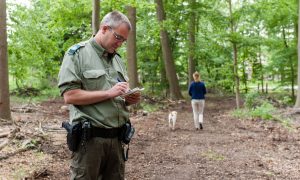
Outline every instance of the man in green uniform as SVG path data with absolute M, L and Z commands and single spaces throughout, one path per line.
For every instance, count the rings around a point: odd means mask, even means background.
M 115 52 L 126 40 L 131 29 L 131 24 L 127 17 L 118 11 L 114 11 L 107 14 L 100 23 L 100 29 L 94 37 L 87 41 L 75 45 L 70 48 L 65 55 L 63 61 L 59 74 L 59 82 L 58 86 L 65 101 L 65 103 L 70 104 L 70 120 L 73 125 L 88 120 L 91 124 L 93 128 L 93 134 L 89 141 L 83 146 L 80 145 L 78 150 L 72 153 L 71 168 L 71 179 L 98 180 L 117 180 L 124 179 L 125 164 L 124 157 L 124 150 L 121 142 L 118 137 L 122 126 L 129 121 L 129 113 L 126 106 L 139 102 L 140 98 L 140 93 L 135 93 L 124 97 L 120 96 L 129 90 L 127 71 L 121 57 Z

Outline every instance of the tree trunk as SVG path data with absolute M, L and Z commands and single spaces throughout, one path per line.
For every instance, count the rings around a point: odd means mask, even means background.
M 9 95 L 9 88 L 8 67 L 7 46 L 6 21 L 6 2 L 5 0 L 1 0 L 0 3 L 0 118 L 2 119 L 11 120 L 10 102 Z
M 293 102 L 295 100 L 294 83 L 295 79 L 294 79 L 295 77 L 293 61 L 291 57 L 289 57 L 289 64 L 291 72 L 290 77 L 291 85 L 291 89 L 292 91 L 291 94 Z M 287 42 L 286 37 L 285 27 L 282 28 L 283 39 L 286 49 L 288 50 L 289 47 Z
M 100 4 L 100 0 L 93 0 L 93 5 L 92 20 L 92 25 L 93 35 L 95 35 L 99 29 L 99 22 L 100 24 L 99 19 Z
M 300 108 L 300 41 L 299 37 L 300 31 L 300 7 L 299 9 L 300 5 L 300 1 L 298 1 L 299 5 L 298 6 L 298 47 L 297 51 L 298 55 L 298 79 L 297 84 L 298 86 L 297 91 L 297 95 L 296 102 L 294 107 L 296 108 Z
M 263 67 L 261 55 L 261 49 L 259 45 L 259 54 L 258 52 L 259 64 L 260 74 L 261 86 L 262 88 L 261 87 L 261 92 L 264 93 L 264 78 Z
M 138 86 L 139 84 L 138 80 L 137 65 L 136 45 L 136 8 L 131 6 L 127 6 L 128 16 L 132 26 L 132 28 L 129 34 L 127 41 L 127 47 L 126 45 L 127 50 L 128 68 L 128 75 L 130 80 L 129 82 L 130 88 L 134 88 Z
M 165 67 L 162 55 L 162 52 L 161 52 L 159 57 L 157 58 L 160 65 L 159 64 L 160 68 L 160 78 L 161 76 L 160 80 L 161 86 L 162 84 L 165 88 L 165 90 L 163 94 L 166 99 L 167 96 L 168 98 L 170 94 L 170 90 L 168 80 L 167 80 Z
M 236 97 L 236 104 L 238 110 L 240 107 L 240 92 L 238 71 L 237 52 L 237 43 L 233 41 L 232 42 L 233 48 L 234 68 L 235 85 Z M 229 6 L 230 15 L 230 19 L 231 33 L 233 34 L 235 32 L 234 28 L 234 24 L 232 12 L 232 7 L 231 0 L 228 0 Z
M 190 8 L 191 12 L 189 13 L 190 19 L 189 32 L 189 50 L 188 55 L 189 53 L 188 66 L 188 85 L 193 79 L 192 75 L 195 71 L 195 34 L 196 18 L 196 14 L 194 9 L 195 7 L 195 0 L 190 0 Z
M 179 83 L 176 73 L 175 66 L 173 59 L 169 41 L 168 35 L 162 24 L 165 19 L 165 15 L 162 0 L 156 0 L 156 4 L 157 4 L 156 8 L 157 12 L 157 17 L 160 24 L 160 38 L 162 49 L 164 61 L 166 72 L 167 78 L 170 86 L 170 90 L 171 98 L 176 100 L 177 99 L 182 99 L 183 97 L 180 90 Z
M 236 104 L 238 110 L 240 107 L 240 89 L 238 71 L 237 55 L 237 47 L 236 43 L 233 43 L 234 57 L 234 71 L 235 83 L 236 99 Z
M 246 59 L 245 61 L 246 58 L 243 58 L 242 68 L 243 66 L 242 70 L 243 72 L 243 76 L 242 80 L 243 82 L 245 87 L 244 92 L 247 93 L 248 93 L 248 88 L 247 83 L 248 79 L 246 71 L 246 61 L 245 63 Z

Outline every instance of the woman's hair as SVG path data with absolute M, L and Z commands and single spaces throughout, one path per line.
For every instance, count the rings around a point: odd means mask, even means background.
M 112 28 L 116 28 L 123 23 L 124 23 L 128 26 L 128 30 L 131 30 L 131 24 L 128 18 L 122 13 L 118 11 L 113 11 L 109 13 L 104 16 L 100 24 L 101 25 L 106 25 L 111 27 Z
M 193 77 L 195 82 L 200 82 L 200 75 L 197 71 L 193 73 Z

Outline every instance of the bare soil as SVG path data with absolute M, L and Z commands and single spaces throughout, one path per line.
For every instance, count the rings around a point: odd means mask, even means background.
M 225 179 L 299 179 L 300 171 L 300 138 L 299 129 L 300 115 L 296 113 L 288 113 L 289 109 L 280 110 L 287 116 L 292 119 L 290 128 L 285 127 L 280 123 L 272 121 L 265 121 L 257 119 L 242 120 L 232 117 L 230 113 L 235 107 L 235 99 L 230 97 L 220 97 L 208 96 L 205 106 L 204 123 L 204 129 L 196 131 L 193 124 L 192 113 L 190 102 L 184 102 L 168 103 L 158 111 L 147 113 L 140 111 L 132 115 L 131 120 L 137 130 L 130 146 L 129 159 L 126 163 L 126 180 L 139 180 L 143 179 L 158 180 Z M 70 154 L 65 142 L 66 133 L 61 127 L 61 122 L 68 119 L 68 112 L 61 107 L 65 104 L 59 99 L 36 104 L 12 104 L 13 118 L 20 129 L 4 148 L 0 152 L 0 179 L 45 179 L 62 180 L 69 179 L 69 162 Z M 175 131 L 168 129 L 168 113 L 174 110 L 178 111 L 178 116 Z M 13 130 L 17 127 L 1 122 L 0 134 Z M 0 144 L 9 139 L 9 137 L 1 137 Z

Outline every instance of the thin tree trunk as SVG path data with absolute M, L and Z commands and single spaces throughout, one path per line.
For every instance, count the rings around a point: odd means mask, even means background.
M 9 88 L 8 67 L 7 46 L 6 20 L 6 2 L 5 0 L 1 0 L 0 3 L 0 119 L 4 119 L 11 120 L 10 102 L 9 95 Z
M 161 76 L 160 81 L 161 85 L 162 85 L 166 88 L 163 94 L 165 98 L 170 96 L 170 88 L 169 83 L 166 76 L 166 71 L 162 55 L 162 52 L 161 52 L 159 57 L 158 60 L 160 68 L 160 76 L 161 74 L 160 78 Z
M 131 6 L 127 6 L 128 16 L 132 26 L 132 28 L 129 34 L 127 41 L 127 47 L 126 45 L 127 50 L 128 68 L 128 75 L 130 80 L 129 83 L 130 87 L 133 88 L 137 87 L 139 84 L 138 80 L 137 65 L 136 45 L 136 8 Z
M 234 57 L 234 71 L 235 83 L 236 99 L 236 104 L 238 110 L 240 107 L 240 86 L 239 81 L 238 70 L 237 55 L 237 47 L 236 43 L 233 43 Z
M 289 63 L 291 71 L 291 76 L 290 74 L 291 78 L 290 76 L 291 86 L 292 91 L 291 95 L 294 102 L 295 98 L 295 94 L 294 85 L 294 79 L 295 81 L 294 76 L 295 76 L 294 73 L 295 75 L 294 71 L 294 67 L 293 62 L 291 57 L 289 57 Z M 290 48 L 289 47 L 287 43 L 285 30 L 284 26 L 282 30 L 283 35 L 283 39 L 286 49 Z
M 259 45 L 259 55 L 258 53 L 259 62 L 260 74 L 261 86 L 262 88 L 261 87 L 261 92 L 264 93 L 264 78 L 263 67 L 261 55 L 261 49 Z
M 247 80 L 248 80 L 246 70 L 245 58 L 243 58 L 243 65 L 242 63 L 243 67 L 243 71 L 242 69 L 243 73 L 243 82 L 245 87 L 244 91 L 245 89 L 245 93 L 249 92 L 248 91 Z
M 100 4 L 100 0 L 93 0 L 93 5 L 92 20 L 92 25 L 93 35 L 95 35 L 99 29 L 99 22 L 100 24 L 99 20 Z
M 236 104 L 238 110 L 240 107 L 240 92 L 238 71 L 237 52 L 237 46 L 236 42 L 232 42 L 233 48 L 234 67 L 235 86 L 236 96 Z M 231 33 L 233 34 L 235 32 L 234 29 L 234 24 L 232 12 L 232 7 L 231 0 L 228 0 L 229 4 L 230 15 L 231 21 L 230 19 Z
M 188 55 L 189 53 L 188 66 L 188 85 L 193 79 L 192 75 L 195 71 L 195 34 L 196 18 L 196 14 L 194 10 L 195 4 L 195 0 L 190 0 L 190 7 L 191 11 L 189 15 L 190 20 L 189 31 L 189 50 Z
M 163 29 L 162 23 L 165 19 L 165 15 L 164 11 L 163 4 L 162 0 L 156 0 L 157 7 L 156 8 L 157 12 L 157 16 L 158 20 L 161 25 L 160 34 L 160 38 L 162 49 L 165 67 L 168 81 L 170 86 L 170 90 L 171 98 L 174 99 L 182 99 L 183 97 L 180 90 L 179 83 L 176 73 L 175 66 L 173 59 L 171 50 L 168 36 L 167 31 Z
M 300 41 L 299 37 L 300 31 L 300 1 L 298 1 L 299 5 L 298 3 L 298 29 L 297 33 L 298 31 L 298 37 L 297 35 L 298 40 L 298 44 L 297 48 L 298 47 L 297 51 L 298 57 L 298 79 L 297 84 L 298 86 L 297 91 L 297 95 L 296 102 L 294 107 L 296 108 L 300 108 Z

